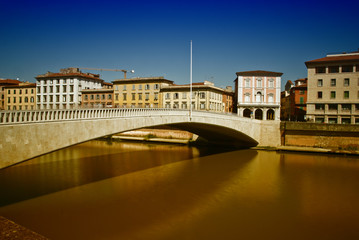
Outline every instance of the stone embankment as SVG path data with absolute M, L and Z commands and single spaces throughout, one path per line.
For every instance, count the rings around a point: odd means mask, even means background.
M 1 216 L 0 217 L 0 239 L 3 240 L 25 239 L 28 240 L 46 240 L 49 239 L 45 237 L 28 229 L 9 220 Z

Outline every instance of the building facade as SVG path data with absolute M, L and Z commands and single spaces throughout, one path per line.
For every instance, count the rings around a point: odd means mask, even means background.
M 283 73 L 267 71 L 245 71 L 245 72 L 236 72 L 237 77 L 235 80 L 235 90 L 236 110 L 238 115 L 240 116 L 262 120 L 280 120 L 280 103 L 281 93 L 280 89 L 281 85 L 281 77 Z
M 104 82 L 98 74 L 87 73 L 83 73 L 77 68 L 68 68 L 64 69 L 60 69 L 60 73 L 53 73 L 49 72 L 45 74 L 39 75 L 36 77 L 37 93 L 37 109 L 71 109 L 80 107 L 81 103 L 82 95 L 82 89 L 97 89 L 102 88 Z
M 8 79 L 0 79 L 0 110 L 7 110 L 7 108 L 5 108 L 5 104 L 6 100 L 5 99 L 5 95 L 4 88 L 8 86 L 16 86 L 22 82 L 18 80 Z
M 86 89 L 82 90 L 82 96 L 81 107 L 86 108 L 112 108 L 114 105 L 113 95 L 114 95 L 113 89 L 109 88 L 105 88 L 101 89 Z
M 22 82 L 17 85 L 11 85 L 4 87 L 4 109 L 7 110 L 35 110 L 36 108 L 36 84 L 27 82 L 25 83 Z
M 114 93 L 114 103 L 115 107 L 126 108 L 158 108 L 162 106 L 162 99 L 160 95 L 160 89 L 173 84 L 173 81 L 165 79 L 164 77 L 149 77 L 147 78 L 141 78 L 119 79 L 113 81 Z
M 358 52 L 337 54 L 330 54 L 323 58 L 313 60 L 305 62 L 308 72 L 308 88 L 307 111 L 307 119 L 316 123 L 349 124 L 359 124 L 359 50 Z
M 304 79 L 299 79 L 295 81 L 295 86 L 290 89 L 290 96 L 289 94 L 290 102 L 290 109 L 289 120 L 292 121 L 305 121 L 306 119 L 306 113 L 307 93 L 307 78 L 302 78 Z
M 164 87 L 160 90 L 163 100 L 162 108 L 170 108 L 190 110 L 190 105 L 192 100 L 192 110 L 199 110 L 217 112 L 226 112 L 226 103 L 230 102 L 227 98 L 227 95 L 230 99 L 233 93 L 217 87 L 215 87 L 213 83 L 208 81 L 206 81 L 199 83 L 192 83 L 192 99 L 190 94 L 190 84 L 182 85 L 175 85 Z M 223 98 L 224 94 L 226 97 L 225 101 Z

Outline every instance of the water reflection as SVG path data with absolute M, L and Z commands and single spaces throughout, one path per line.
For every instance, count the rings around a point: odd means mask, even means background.
M 165 148 L 157 151 L 154 145 L 142 151 L 135 146 L 119 150 L 120 146 L 112 146 L 106 145 L 102 148 L 100 143 L 98 151 L 85 147 L 82 160 L 78 160 L 76 173 L 79 179 L 91 179 L 88 183 L 6 206 L 0 208 L 0 214 L 52 239 L 291 239 L 358 239 L 359 235 L 359 162 L 357 158 L 342 156 L 282 153 L 246 150 L 219 153 L 203 157 L 201 151 L 175 146 L 157 146 Z M 54 158 L 26 164 L 29 166 L 56 164 Z M 105 166 L 93 159 L 95 155 L 102 158 Z M 103 180 L 93 181 L 94 176 L 104 176 Z M 154 162 L 150 166 L 147 162 Z M 57 178 L 62 178 L 60 173 Z
M 200 152 L 195 148 L 189 148 L 186 146 L 146 144 L 127 142 L 109 144 L 103 141 L 92 141 L 45 155 L 5 169 L 0 171 L 0 192 L 1 190 L 0 206 L 1 206 L 58 191 L 97 181 L 161 165 L 189 159 L 199 156 Z

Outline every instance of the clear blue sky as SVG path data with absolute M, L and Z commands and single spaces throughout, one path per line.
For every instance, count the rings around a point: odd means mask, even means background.
M 221 87 L 232 85 L 238 71 L 263 70 L 283 72 L 282 87 L 286 81 L 306 77 L 305 61 L 323 57 L 329 52 L 356 51 L 359 47 L 359 1 L 306 0 L 296 1 L 263 1 L 257 0 L 239 1 L 225 0 L 215 1 L 211 0 L 203 1 L 190 0 L 172 1 L 143 1 L 139 0 L 117 1 L 104 0 L 100 1 L 90 0 L 72 1 L 0 0 L 0 78 L 20 79 L 35 82 L 34 76 L 48 72 L 58 72 L 60 68 L 73 67 L 84 67 L 135 70 L 135 74 L 128 74 L 128 77 L 164 76 L 178 84 L 189 83 L 190 49 L 190 41 L 193 40 L 193 82 L 208 80 Z M 105 81 L 109 82 L 124 77 L 122 72 L 99 72 Z

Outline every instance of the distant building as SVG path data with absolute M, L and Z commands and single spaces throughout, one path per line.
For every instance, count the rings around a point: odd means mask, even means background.
M 113 95 L 114 95 L 113 89 L 109 88 L 105 88 L 101 89 L 86 89 L 82 90 L 82 98 L 81 107 L 88 108 L 112 108 L 114 105 Z
M 173 84 L 173 81 L 165 79 L 164 77 L 148 77 L 146 78 L 141 78 L 119 79 L 113 81 L 114 91 L 114 103 L 115 107 L 126 108 L 158 108 L 162 106 L 162 100 L 160 94 L 160 89 Z
M 217 112 L 224 112 L 227 110 L 231 109 L 231 107 L 225 104 L 231 104 L 233 97 L 233 92 L 217 87 L 215 87 L 213 83 L 208 81 L 205 81 L 200 83 L 192 83 L 192 110 L 201 110 Z M 185 109 L 189 110 L 191 102 L 190 85 L 186 84 L 187 85 L 176 85 L 168 86 L 161 88 L 160 92 L 162 96 L 163 100 L 163 108 L 170 108 Z
M 82 93 L 81 91 L 84 89 L 98 89 L 103 88 L 104 80 L 100 79 L 100 75 L 96 74 L 88 73 L 83 73 L 77 68 L 68 68 L 64 69 L 60 69 L 60 73 L 53 73 L 49 72 L 45 74 L 39 75 L 36 77 L 37 83 L 37 105 L 38 109 L 68 109 L 77 108 L 81 105 Z
M 16 86 L 22 82 L 18 80 L 8 79 L 0 79 L 0 110 L 7 110 L 7 108 L 5 108 L 5 101 L 6 103 L 5 96 L 4 87 L 11 86 Z
M 359 50 L 358 52 L 335 54 L 328 54 L 326 57 L 305 62 L 308 72 L 308 88 L 307 111 L 307 119 L 319 123 L 359 124 Z
M 9 85 L 5 87 L 3 87 L 4 91 L 4 109 L 7 110 L 35 110 L 36 108 L 36 84 L 27 82 L 21 82 L 17 85 Z
M 304 79 L 299 79 L 295 81 L 295 86 L 290 89 L 290 113 L 289 120 L 292 121 L 305 121 L 306 119 L 306 113 L 307 93 L 307 78 L 302 78 Z
M 239 116 L 247 117 L 262 120 L 280 120 L 280 100 L 281 94 L 280 90 L 282 73 L 278 72 L 262 71 L 245 71 L 245 72 L 236 72 L 237 77 L 235 80 L 235 95 L 237 112 Z

